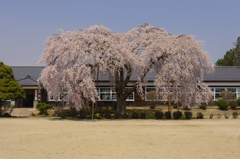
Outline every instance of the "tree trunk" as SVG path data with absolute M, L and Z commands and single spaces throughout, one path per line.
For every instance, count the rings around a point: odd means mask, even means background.
M 88 104 L 88 100 L 86 98 L 85 103 L 86 101 L 85 110 L 86 112 L 87 110 Z
M 177 111 L 179 111 L 179 105 L 177 101 Z
M 92 121 L 94 118 L 94 102 L 92 102 Z M 94 69 L 94 87 L 95 85 L 95 67 Z M 95 96 L 95 93 L 94 94 Z
M 121 114 L 122 115 L 126 113 L 125 110 L 125 100 L 127 100 L 123 98 L 123 95 L 118 96 L 117 94 L 117 112 Z
M 168 92 L 168 111 L 170 111 L 171 113 L 172 115 L 172 113 L 171 104 L 169 90 Z
M 99 65 L 97 68 L 97 93 L 98 91 L 98 84 L 99 72 Z M 95 111 L 97 111 L 97 96 L 96 98 Z

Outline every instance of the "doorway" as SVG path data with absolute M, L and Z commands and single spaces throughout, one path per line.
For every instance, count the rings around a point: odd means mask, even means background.
M 34 94 L 34 90 L 25 90 L 26 98 L 22 100 L 22 106 L 28 108 L 33 108 Z

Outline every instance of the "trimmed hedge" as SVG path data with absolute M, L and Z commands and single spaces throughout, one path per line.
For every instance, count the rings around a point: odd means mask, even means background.
M 229 104 L 227 100 L 223 99 L 219 99 L 216 103 L 219 108 L 219 109 L 224 110 L 228 108 Z
M 204 115 L 200 112 L 198 112 L 197 115 L 197 119 L 203 119 L 204 117 Z
M 180 111 L 175 111 L 173 114 L 174 119 L 180 119 L 182 116 L 182 112 Z
M 200 108 L 205 110 L 205 109 L 208 107 L 204 104 L 200 106 Z
M 139 118 L 139 114 L 137 112 L 133 112 L 132 115 L 133 120 L 134 119 L 138 119 Z
M 171 113 L 172 112 L 168 111 L 164 113 L 166 114 L 165 115 L 166 119 L 171 119 Z
M 186 118 L 187 119 L 191 119 L 192 117 L 192 112 L 184 112 L 184 114 Z
M 164 115 L 162 111 L 156 111 L 155 114 L 156 119 L 162 119 Z
M 235 101 L 231 101 L 229 104 L 231 108 L 232 109 L 236 109 L 238 105 L 239 104 Z

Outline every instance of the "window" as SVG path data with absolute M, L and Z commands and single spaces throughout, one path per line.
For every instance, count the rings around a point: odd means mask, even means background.
M 98 92 L 99 98 L 100 96 L 100 101 L 116 101 L 117 99 L 117 97 L 115 87 L 100 87 Z M 134 101 L 134 92 L 131 94 L 130 94 L 126 100 L 127 101 Z M 126 89 L 128 89 L 127 87 Z
M 57 101 L 61 101 L 64 96 L 67 95 L 67 92 L 63 92 L 63 95 L 59 94 L 58 97 Z M 48 101 L 55 101 L 55 100 L 51 94 L 52 93 L 48 93 Z M 65 101 L 67 101 L 66 99 Z

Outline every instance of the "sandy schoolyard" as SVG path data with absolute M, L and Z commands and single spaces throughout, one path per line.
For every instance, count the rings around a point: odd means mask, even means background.
M 180 159 L 196 159 L 200 158 L 217 159 L 240 159 L 240 119 L 230 119 L 176 120 L 97 120 L 93 121 L 89 120 L 80 120 L 76 121 L 66 120 L 61 120 L 53 118 L 45 118 L 29 117 L 31 118 L 14 119 L 0 118 L 0 158 L 3 159 L 94 159 L 143 159 L 147 158 Z

